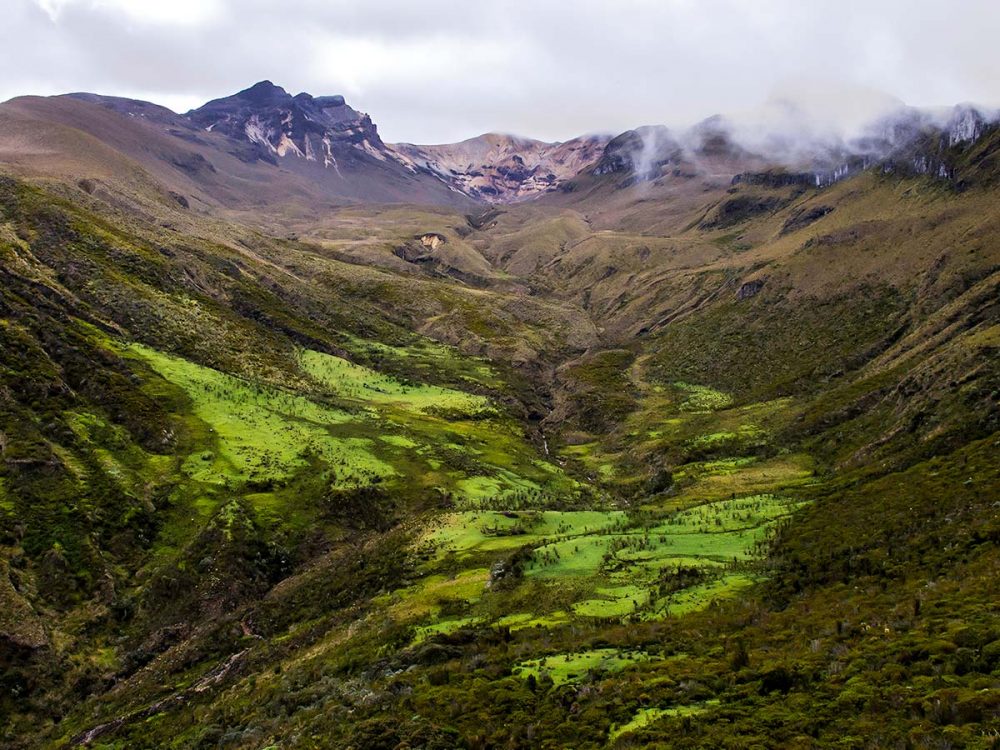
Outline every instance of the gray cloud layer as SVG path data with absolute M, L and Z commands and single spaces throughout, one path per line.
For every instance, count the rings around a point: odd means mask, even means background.
M 1000 7 L 995 0 L 568 0 L 497 0 L 489 3 L 466 0 L 383 0 L 379 3 L 327 0 L 8 0 L 0 31 L 0 100 L 26 93 L 48 94 L 82 90 L 151 99 L 180 111 L 267 78 L 295 93 L 345 94 L 352 105 L 372 114 L 387 141 L 447 142 L 495 129 L 555 140 L 593 131 L 616 132 L 644 123 L 687 124 L 716 112 L 740 112 L 784 96 L 802 102 L 816 118 L 844 128 L 884 106 L 888 95 L 919 106 L 971 102 L 1000 106 L 1000 65 L 995 51 L 1000 29 Z

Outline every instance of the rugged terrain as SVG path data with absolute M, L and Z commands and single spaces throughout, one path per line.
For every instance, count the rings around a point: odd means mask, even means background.
M 294 96 L 266 82 L 183 115 L 147 103 L 88 95 L 17 99 L 0 106 L 0 731 L 4 746 L 133 748 L 996 747 L 1000 717 L 1000 463 L 1000 131 L 991 115 L 965 106 L 943 115 L 906 110 L 857 139 L 797 149 L 754 150 L 720 117 L 678 134 L 657 127 L 554 145 L 493 134 L 450 146 L 391 146 L 341 97 Z

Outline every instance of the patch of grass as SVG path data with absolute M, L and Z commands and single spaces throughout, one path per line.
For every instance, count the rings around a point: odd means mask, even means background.
M 377 598 L 375 603 L 388 605 L 388 611 L 396 619 L 404 622 L 427 616 L 437 616 L 441 611 L 443 606 L 474 602 L 482 596 L 488 579 L 489 571 L 484 568 L 472 568 L 453 575 L 439 574 L 427 576 L 414 585 Z
M 474 551 L 511 549 L 557 537 L 571 538 L 588 535 L 620 523 L 627 517 L 623 511 L 532 511 L 510 512 L 486 511 L 467 511 L 460 513 L 455 513 L 439 518 L 434 527 L 425 534 L 424 539 L 432 543 L 442 552 L 468 553 Z
M 684 705 L 667 708 L 660 708 L 652 707 L 639 709 L 633 718 L 628 722 L 619 726 L 613 726 L 609 734 L 609 741 L 613 742 L 620 736 L 643 729 L 662 718 L 690 716 L 696 715 L 719 703 L 719 700 L 710 700 L 703 703 Z
M 384 442 L 399 448 L 410 449 L 417 448 L 420 444 L 414 440 L 403 435 L 382 435 L 378 438 Z
M 756 528 L 771 522 L 796 510 L 801 504 L 770 494 L 762 494 L 715 502 L 698 506 L 673 514 L 666 523 L 652 529 L 650 533 L 693 534 L 711 535 Z
M 744 450 L 766 444 L 767 434 L 757 426 L 750 424 L 742 424 L 734 431 L 724 431 L 705 434 L 697 437 L 690 441 L 691 446 L 698 449 L 718 450 L 723 447 L 733 450 Z
M 635 664 L 650 660 L 649 655 L 641 651 L 634 651 L 612 648 L 604 648 L 573 653 L 564 653 L 521 662 L 512 669 L 513 673 L 526 678 L 532 674 L 536 679 L 544 675 L 550 677 L 554 684 L 558 685 L 580 681 L 590 673 L 617 672 Z
M 674 470 L 673 476 L 677 486 L 677 493 L 668 501 L 682 506 L 688 503 L 758 494 L 805 486 L 815 481 L 812 457 L 802 453 L 786 454 L 763 460 L 751 457 L 691 463 L 683 465 Z M 652 508 L 662 505 L 662 500 L 649 503 Z
M 372 454 L 372 440 L 343 433 L 358 418 L 345 411 L 324 406 L 300 395 L 259 385 L 134 343 L 129 350 L 144 360 L 161 376 L 184 389 L 191 400 L 194 413 L 209 426 L 215 437 L 215 450 L 201 451 L 188 457 L 184 463 L 184 471 L 195 480 L 216 484 L 230 480 L 263 481 L 287 479 L 297 470 L 307 465 L 309 454 L 315 455 L 328 465 L 337 485 L 352 486 L 368 484 L 394 475 L 393 467 Z
M 448 514 L 421 537 L 434 552 L 434 560 L 480 565 L 501 559 L 519 559 L 519 574 L 541 587 L 577 617 L 606 619 L 621 618 L 637 613 L 658 617 L 693 611 L 753 580 L 740 569 L 762 555 L 775 522 L 800 508 L 802 504 L 769 493 L 706 503 L 679 511 L 632 514 L 621 511 L 526 511 L 518 512 L 472 511 Z M 525 613 L 516 599 L 510 605 L 518 616 L 512 623 L 526 627 L 539 612 Z M 500 622 L 512 611 L 497 601 L 483 617 Z
M 648 603 L 650 596 L 648 588 L 638 585 L 627 585 L 614 587 L 600 587 L 595 590 L 599 597 L 578 602 L 573 605 L 573 610 L 575 614 L 587 617 L 606 618 L 623 617 L 639 609 Z
M 405 345 L 393 345 L 373 340 L 348 337 L 347 346 L 374 369 L 396 373 L 411 373 L 423 381 L 435 382 L 448 381 L 473 384 L 496 389 L 502 388 L 504 384 L 494 369 L 486 360 L 461 354 L 454 349 L 429 339 L 422 338 Z
M 525 491 L 535 491 L 539 489 L 538 485 L 508 472 L 499 472 L 493 476 L 474 476 L 459 480 L 457 486 L 459 492 L 474 505 L 479 505 L 488 500 L 501 499 L 520 490 Z
M 453 619 L 445 619 L 439 620 L 429 625 L 417 627 L 413 641 L 414 645 L 434 635 L 446 635 L 469 625 L 475 624 L 479 619 L 475 617 L 464 617 Z
M 672 384 L 683 393 L 683 400 L 680 405 L 681 411 L 715 411 L 727 408 L 732 405 L 734 399 L 728 394 L 704 385 L 695 385 L 679 381 Z
M 658 619 L 664 617 L 679 617 L 704 609 L 716 601 L 734 596 L 744 589 L 760 581 L 759 577 L 738 573 L 724 574 L 714 581 L 684 589 L 662 600 L 646 615 L 646 619 Z
M 342 358 L 305 349 L 300 356 L 300 364 L 307 374 L 331 392 L 342 398 L 369 403 L 393 405 L 405 409 L 425 412 L 433 410 L 451 411 L 466 416 L 479 416 L 495 413 L 495 409 L 485 397 L 439 386 L 416 383 L 406 383 L 396 378 L 385 375 Z

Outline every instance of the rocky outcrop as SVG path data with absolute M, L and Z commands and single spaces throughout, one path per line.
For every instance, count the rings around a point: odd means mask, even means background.
M 294 156 L 336 170 L 338 153 L 346 149 L 352 149 L 381 161 L 388 159 L 390 152 L 382 141 L 370 117 L 351 108 L 341 95 L 315 97 L 307 93 L 292 95 L 269 81 L 263 81 L 231 96 L 214 100 L 186 114 L 188 120 L 205 131 L 223 133 L 237 141 L 249 142 L 257 147 L 257 155 L 264 160 Z
M 444 235 L 437 233 L 426 233 L 419 236 L 418 239 L 422 247 L 426 248 L 432 251 L 437 249 L 448 241 Z
M 745 300 L 757 295 L 762 289 L 765 283 L 765 279 L 753 279 L 742 284 L 737 291 L 737 300 Z
M 815 183 L 815 177 L 812 173 L 804 172 L 789 172 L 781 170 L 770 170 L 762 172 L 746 172 L 736 175 L 732 180 L 733 185 L 741 184 L 766 187 L 775 189 L 792 186 L 797 187 L 812 187 Z
M 617 174 L 622 173 L 635 176 L 639 181 L 656 178 L 663 167 L 671 163 L 680 165 L 682 150 L 667 128 L 660 126 L 645 126 L 621 134 L 609 142 L 600 158 L 591 171 L 593 175 Z
M 501 134 L 491 133 L 454 144 L 423 146 L 408 144 L 398 144 L 391 147 L 397 157 L 408 162 L 415 169 L 430 172 L 468 196 L 489 203 L 502 203 L 526 200 L 557 189 L 599 159 L 608 139 L 603 136 L 586 136 L 563 142 L 551 143 Z
M 978 140 L 983 134 L 989 123 L 987 116 L 977 108 L 967 105 L 957 105 L 954 110 L 948 124 L 948 144 L 953 146 Z

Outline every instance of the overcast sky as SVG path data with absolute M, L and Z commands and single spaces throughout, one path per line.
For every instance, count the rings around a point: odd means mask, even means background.
M 344 94 L 354 107 L 370 113 L 387 141 L 447 142 L 489 131 L 513 132 L 548 139 L 563 139 L 585 132 L 618 132 L 644 123 L 689 124 L 714 113 L 750 110 L 782 96 L 805 101 L 816 115 L 847 125 L 884 105 L 887 95 L 915 105 L 941 105 L 969 101 L 1000 106 L 1000 0 L 367 0 L 4 0 L 0 28 L 0 101 L 17 95 L 89 91 L 148 99 L 182 111 L 267 78 L 295 93 Z

